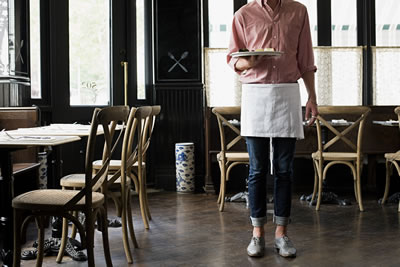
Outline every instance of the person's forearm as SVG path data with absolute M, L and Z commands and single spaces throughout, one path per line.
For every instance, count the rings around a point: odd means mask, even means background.
M 308 71 L 303 74 L 302 77 L 308 93 L 308 101 L 314 102 L 315 104 L 317 103 L 317 99 L 315 89 L 315 72 L 313 71 Z

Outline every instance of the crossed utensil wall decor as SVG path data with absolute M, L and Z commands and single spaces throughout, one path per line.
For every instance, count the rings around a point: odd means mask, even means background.
M 168 56 L 174 61 L 176 62 L 169 68 L 168 72 L 170 72 L 177 66 L 179 66 L 183 71 L 188 72 L 187 68 L 180 63 L 180 62 L 188 56 L 189 52 L 187 51 L 186 51 L 182 53 L 178 61 L 171 52 L 168 52 Z

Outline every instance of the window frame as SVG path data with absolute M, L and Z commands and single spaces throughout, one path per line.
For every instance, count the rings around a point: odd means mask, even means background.
M 69 106 L 69 75 L 59 75 L 61 73 L 69 70 L 68 61 L 69 55 L 60 55 L 60 51 L 67 49 L 69 44 L 68 33 L 68 0 L 50 1 L 40 0 L 40 8 L 41 72 L 41 91 L 42 97 L 38 99 L 31 98 L 31 104 L 39 106 L 43 111 L 52 112 L 53 121 L 65 121 L 86 120 L 86 118 L 81 118 L 80 114 L 91 114 L 95 106 Z M 128 105 L 133 106 L 147 105 L 154 102 L 153 98 L 152 33 L 152 8 L 152 1 L 145 1 L 145 45 L 146 49 L 145 53 L 146 75 L 145 79 L 146 85 L 146 99 L 137 99 L 136 76 L 136 6 L 127 0 L 121 1 L 110 1 L 111 7 L 110 34 L 111 48 L 111 84 L 110 105 L 122 105 L 124 101 L 123 88 L 124 84 L 123 77 L 123 69 L 120 61 L 128 61 L 128 84 L 129 88 L 128 99 Z M 68 113 L 67 117 L 61 113 Z M 29 15 L 27 28 L 29 27 Z

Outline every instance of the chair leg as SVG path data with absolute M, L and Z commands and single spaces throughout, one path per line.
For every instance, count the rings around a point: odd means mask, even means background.
M 322 189 L 323 181 L 325 178 L 325 171 L 323 175 L 322 168 L 322 164 L 319 164 L 318 175 L 319 180 L 318 185 L 319 185 L 318 192 L 318 197 L 316 206 L 316 210 L 318 211 L 320 210 L 320 206 L 322 195 Z
M 62 232 L 62 236 L 59 250 L 56 261 L 57 263 L 61 263 L 63 258 L 66 245 L 68 238 L 68 219 L 64 218 L 63 219 Z
M 21 241 L 20 239 L 21 244 L 27 243 L 26 242 L 26 235 L 27 229 L 31 220 L 34 220 L 34 218 L 32 217 L 28 218 L 25 218 L 20 229 L 21 229 L 20 234 Z
M 362 196 L 361 189 L 361 181 L 360 183 L 361 177 L 361 171 L 359 166 L 357 166 L 357 188 L 358 198 L 358 202 L 360 210 L 360 211 L 364 211 L 363 205 L 362 202 L 362 198 L 361 194 Z
M 19 209 L 14 209 L 14 233 L 13 231 L 14 239 L 13 258 L 13 267 L 18 267 L 20 266 L 21 256 L 21 233 L 20 228 L 22 221 L 22 213 Z
M 77 231 L 77 228 L 75 224 L 73 222 L 71 232 L 71 238 L 74 239 L 75 239 Z M 72 213 L 75 218 L 79 218 L 78 215 L 79 217 L 79 212 L 77 211 L 73 211 L 73 213 Z
M 44 252 L 44 217 L 42 216 L 38 216 L 34 219 L 36 219 L 36 222 L 38 230 L 38 241 L 37 254 L 36 267 L 41 267 L 43 262 Z
M 357 184 L 357 180 L 354 180 L 354 184 L 353 188 L 354 186 L 354 191 L 356 203 L 359 203 L 358 196 Z
M 386 180 L 385 189 L 381 204 L 385 204 L 386 201 L 389 193 L 390 183 L 391 175 L 392 171 L 392 167 L 391 163 L 387 160 L 386 161 Z
M 107 213 L 104 209 L 100 209 L 102 222 L 102 232 L 103 246 L 106 263 L 108 267 L 112 267 L 113 266 L 112 263 L 110 251 L 108 233 L 108 228 Z
M 128 227 L 130 235 L 131 240 L 133 243 L 135 248 L 139 248 L 136 237 L 135 236 L 133 224 L 132 214 L 131 205 L 131 200 L 130 189 L 127 190 L 129 190 L 128 192 L 127 207 L 127 211 Z
M 318 175 L 316 165 L 317 164 L 313 159 L 314 175 L 314 184 L 313 191 L 312 195 L 311 202 L 314 201 L 317 191 L 318 185 Z
M 146 212 L 148 220 L 152 220 L 151 214 L 149 209 L 148 198 L 147 190 L 146 175 L 146 171 L 144 171 L 143 174 L 144 180 L 143 178 L 144 184 L 144 194 L 145 202 Z
M 149 229 L 149 225 L 148 220 L 145 209 L 145 205 L 143 183 L 142 177 L 139 177 L 139 202 L 141 214 L 144 225 L 146 229 Z
M 85 223 L 86 239 L 87 259 L 88 263 L 87 261 L 89 267 L 93 267 L 95 266 L 94 255 L 94 220 L 92 214 L 89 212 L 85 212 Z M 103 220 L 102 224 L 106 223 Z
M 218 204 L 221 204 L 221 199 L 222 189 L 221 191 L 222 181 L 224 180 L 223 176 L 224 170 L 223 166 L 221 165 L 221 161 L 218 161 L 220 170 L 220 182 L 221 180 L 220 185 L 219 195 L 217 201 Z
M 223 175 L 221 175 L 221 179 L 220 192 L 220 204 L 219 211 L 222 212 L 224 210 L 225 198 L 226 185 L 226 181 L 225 174 Z
M 121 193 L 122 213 L 121 221 L 122 225 L 122 236 L 124 249 L 127 261 L 130 265 L 133 261 L 130 249 L 128 237 L 127 226 L 127 197 L 126 186 L 125 188 L 121 188 Z

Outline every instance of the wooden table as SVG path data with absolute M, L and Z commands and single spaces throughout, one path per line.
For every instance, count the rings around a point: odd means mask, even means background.
M 78 141 L 82 138 L 78 136 L 38 136 L 30 135 L 26 136 L 22 135 L 17 136 L 11 135 L 15 138 L 8 137 L 4 132 L 0 132 L 0 165 L 2 176 L 0 183 L 1 206 L 0 215 L 0 222 L 4 238 L 3 241 L 3 250 L 7 253 L 13 249 L 13 211 L 11 203 L 14 196 L 13 191 L 12 157 L 10 152 L 17 150 L 35 146 L 48 146 L 53 147 L 72 142 Z

